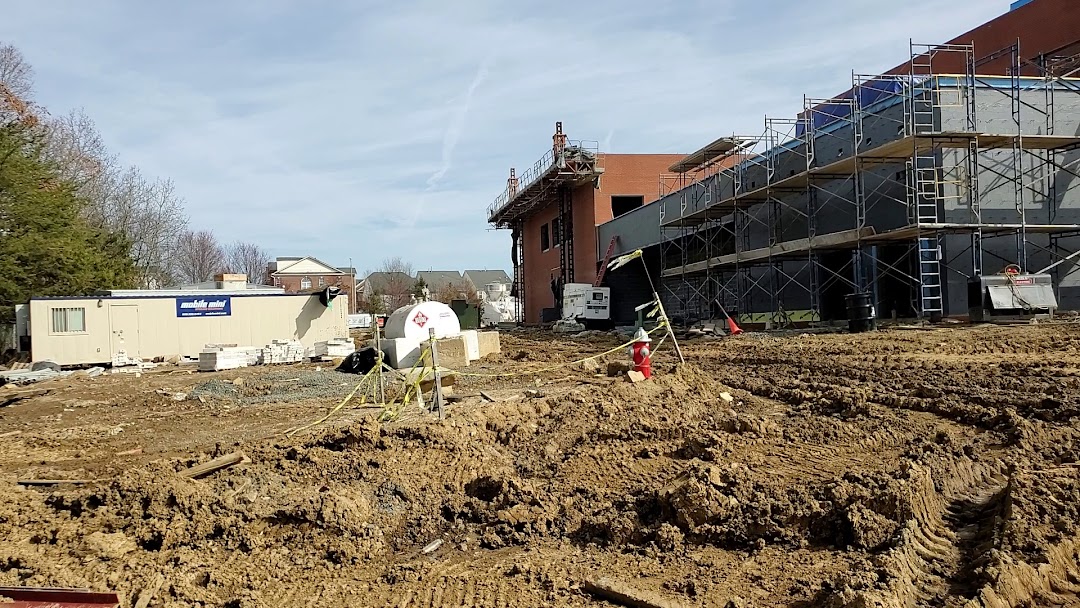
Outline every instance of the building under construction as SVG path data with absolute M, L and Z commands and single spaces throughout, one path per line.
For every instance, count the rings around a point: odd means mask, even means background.
M 672 173 L 661 177 L 659 203 L 599 227 L 599 238 L 620 235 L 620 251 L 646 247 L 663 282 L 663 296 L 670 315 L 689 321 L 737 313 L 743 322 L 779 325 L 845 318 L 847 294 L 868 294 L 880 317 L 967 315 L 969 284 L 978 277 L 1010 270 L 1050 274 L 1060 307 L 1075 309 L 1080 302 L 1080 274 L 1073 274 L 1080 246 L 1080 79 L 1080 7 L 1063 0 L 1035 0 L 945 45 L 911 44 L 909 61 L 884 75 L 853 75 L 850 89 L 833 99 L 804 99 L 803 112 L 792 118 L 766 118 L 762 133 L 723 137 L 669 168 Z M 985 48 L 1004 36 L 1013 40 L 1002 47 Z
M 505 189 L 487 209 L 488 221 L 497 228 L 511 229 L 513 237 L 514 292 L 518 302 L 517 321 L 531 324 L 556 320 L 561 286 L 570 283 L 601 283 L 604 279 L 602 259 L 614 249 L 614 240 L 598 242 L 597 225 L 647 206 L 659 197 L 655 185 L 656 176 L 683 155 L 661 154 L 620 154 L 600 153 L 597 141 L 569 140 L 563 131 L 562 123 L 557 123 L 551 146 L 532 167 L 520 174 L 512 169 Z

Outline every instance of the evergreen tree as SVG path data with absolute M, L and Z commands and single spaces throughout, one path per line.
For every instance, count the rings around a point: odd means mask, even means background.
M 418 301 L 423 301 L 425 298 L 425 291 L 428 287 L 424 279 L 421 277 L 416 280 L 413 287 L 412 294 Z
M 22 303 L 35 296 L 64 296 L 85 295 L 99 289 L 134 287 L 137 274 L 130 255 L 130 244 L 124 236 L 89 227 L 81 215 L 83 202 L 76 195 L 72 186 L 61 179 L 56 170 L 44 159 L 41 139 L 31 127 L 10 120 L 0 123 L 0 322 L 10 322 L 14 304 Z

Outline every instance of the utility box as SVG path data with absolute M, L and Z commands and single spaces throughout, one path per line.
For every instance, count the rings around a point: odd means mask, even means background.
M 585 322 L 592 321 L 608 321 L 610 317 L 610 287 L 595 287 L 591 284 L 579 283 L 569 283 L 564 286 L 563 295 L 563 319 Z
M 968 284 L 969 315 L 972 322 L 982 322 L 997 319 L 1020 319 L 1040 315 L 1052 315 L 1058 306 L 1053 288 L 1052 278 L 1050 274 L 1000 274 L 998 275 L 986 275 L 972 279 Z

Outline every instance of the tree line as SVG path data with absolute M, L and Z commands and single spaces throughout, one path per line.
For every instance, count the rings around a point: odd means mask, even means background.
M 209 280 L 219 272 L 244 272 L 253 282 L 263 282 L 271 256 L 264 249 L 250 242 L 221 243 L 211 231 L 192 228 L 182 198 L 169 178 L 145 176 L 137 166 L 126 165 L 108 151 L 91 118 L 79 109 L 56 117 L 33 100 L 33 69 L 16 47 L 0 42 L 0 306 L 7 317 L 10 307 L 33 296 L 79 295 L 99 289 L 134 288 L 159 288 Z

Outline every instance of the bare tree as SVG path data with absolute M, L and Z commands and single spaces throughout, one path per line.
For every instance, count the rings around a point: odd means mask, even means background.
M 124 234 L 131 243 L 131 254 L 141 275 L 141 282 L 147 287 L 166 285 L 178 278 L 170 272 L 169 258 L 178 247 L 187 226 L 187 217 L 183 208 L 183 201 L 177 194 L 171 180 L 147 181 L 135 166 L 121 172 L 112 171 L 94 188 L 100 188 L 100 192 L 89 200 L 85 212 L 92 225 Z
M 28 99 L 32 93 L 33 85 L 33 69 L 19 50 L 10 44 L 0 43 L 0 83 L 12 94 L 22 99 Z
M 376 286 L 389 301 L 389 308 L 392 310 L 410 303 L 410 296 L 415 285 L 413 268 L 412 264 L 404 260 L 399 255 L 391 258 L 384 259 L 380 266 L 379 270 L 383 275 L 383 285 Z
M 176 281 L 169 271 L 169 259 L 187 225 L 187 218 L 182 201 L 170 180 L 149 180 L 135 167 L 122 168 L 108 152 L 92 120 L 79 110 L 47 122 L 46 154 L 54 162 L 65 181 L 72 185 L 85 203 L 82 214 L 92 226 L 124 235 L 131 244 L 131 255 L 138 271 L 141 285 L 148 288 L 165 286 Z
M 225 268 L 225 252 L 211 231 L 202 230 L 194 232 L 186 230 L 179 238 L 173 260 L 177 276 L 186 281 L 194 283 L 210 280 Z
M 225 265 L 229 272 L 246 274 L 249 282 L 262 284 L 268 281 L 267 271 L 271 258 L 269 253 L 257 244 L 242 242 L 238 241 L 228 246 L 225 251 L 226 261 Z
M 56 166 L 60 176 L 72 185 L 81 196 L 90 199 L 102 197 L 101 184 L 110 177 L 110 172 L 116 172 L 116 161 L 114 157 L 110 157 L 93 121 L 80 109 L 66 115 L 48 119 L 45 124 L 45 154 Z
M 81 110 L 59 117 L 52 117 L 29 101 L 33 86 L 33 71 L 19 50 L 8 44 L 0 43 L 0 119 L 13 119 L 34 129 L 41 136 L 46 158 L 56 166 L 61 179 L 72 187 L 83 202 L 83 215 L 91 226 L 124 236 L 131 244 L 131 255 L 140 274 L 139 281 L 143 287 L 160 287 L 176 282 L 171 270 L 172 257 L 187 226 L 187 218 L 182 201 L 170 180 L 146 179 L 136 167 L 123 168 L 108 152 L 92 120 Z

